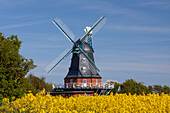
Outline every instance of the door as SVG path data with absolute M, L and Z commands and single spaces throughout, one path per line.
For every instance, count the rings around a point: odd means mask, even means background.
M 87 87 L 87 79 L 83 79 L 83 87 Z

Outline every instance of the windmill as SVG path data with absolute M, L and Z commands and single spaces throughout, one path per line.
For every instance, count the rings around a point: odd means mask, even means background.
M 97 33 L 100 30 L 105 23 L 106 22 L 106 18 L 103 16 L 91 27 L 87 27 L 84 29 L 85 33 L 83 36 L 76 41 L 74 41 L 75 37 L 75 36 L 62 21 L 58 18 L 54 19 L 53 22 L 58 28 L 70 41 L 74 45 L 68 50 L 69 49 L 66 50 L 58 57 L 51 63 L 47 66 L 45 70 L 49 73 L 63 60 L 69 55 L 72 53 L 71 65 L 70 66 L 69 71 L 64 80 L 65 80 L 65 87 L 100 87 L 101 85 L 101 77 L 98 72 L 100 72 L 100 71 L 95 64 L 94 58 L 93 55 L 94 51 L 92 47 L 92 38 L 96 32 Z

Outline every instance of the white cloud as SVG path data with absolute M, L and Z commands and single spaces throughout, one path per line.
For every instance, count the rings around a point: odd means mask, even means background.
M 2 30 L 14 28 L 22 27 L 34 25 L 44 23 L 49 21 L 50 20 L 45 20 L 43 21 L 29 22 L 22 23 L 10 25 L 0 26 L 0 30 Z
M 112 62 L 114 63 L 102 63 L 101 69 L 104 70 L 119 71 L 138 71 L 149 72 L 153 72 L 166 73 L 170 73 L 170 65 L 156 64 L 149 64 L 135 63 L 131 63 L 127 62 L 123 63 L 116 63 Z
M 155 27 L 145 26 L 130 26 L 116 25 L 110 25 L 106 27 L 109 29 L 114 30 L 116 30 L 114 29 L 119 30 L 134 31 L 151 32 L 158 33 L 165 33 L 170 34 L 170 28 Z
M 125 59 L 130 57 L 132 58 L 136 57 L 137 58 L 141 57 L 139 58 L 147 58 L 158 59 L 162 59 L 169 58 L 170 60 L 170 55 L 168 54 L 160 54 L 150 53 L 140 52 L 126 51 L 115 51 L 117 50 L 113 51 L 112 49 L 112 53 L 103 53 L 105 54 L 101 53 L 96 56 L 99 58 L 108 58 L 109 59 L 117 57 L 119 58 L 123 57 Z M 127 56 L 124 56 L 125 55 Z
M 24 46 L 25 48 L 30 49 L 60 49 L 66 47 L 63 45 L 55 45 L 45 44 L 47 45 L 41 44 L 36 44 L 34 45 L 33 45 L 29 46 L 31 45 Z M 70 47 L 70 49 L 71 49 L 71 48 Z
M 96 4 L 96 2 L 92 4 L 91 4 L 86 7 L 85 8 L 89 10 L 97 10 L 98 13 L 100 13 L 104 14 L 102 13 L 107 14 L 123 14 L 123 15 L 127 14 L 131 14 L 138 13 L 134 10 L 132 10 L 126 7 L 122 7 L 122 6 L 115 3 L 116 4 L 110 4 L 110 2 L 106 1 L 98 1 L 98 4 Z
M 170 3 L 169 2 L 161 1 L 157 2 L 159 1 L 156 1 L 152 2 L 147 2 L 139 4 L 138 6 L 147 7 L 158 9 L 165 10 L 169 10 L 170 8 Z
M 148 2 L 146 3 L 147 2 L 139 4 L 139 6 L 147 6 L 160 5 L 166 5 L 168 3 L 166 2 Z
M 162 59 L 166 58 L 170 58 L 170 55 L 156 55 L 152 54 L 154 55 L 143 55 L 139 57 L 149 58 L 153 58 L 151 59 L 155 58 L 160 59 L 158 58 Z
M 170 58 L 170 55 L 166 54 L 153 54 L 149 53 L 137 52 L 126 52 L 126 55 L 130 55 L 130 57 L 136 55 L 134 56 L 139 56 L 141 58 L 146 58 L 159 59 Z M 120 54 L 119 57 L 121 56 Z M 123 52 L 122 51 L 122 53 L 123 53 Z
M 1 9 L 9 9 L 18 7 L 23 6 L 27 6 L 32 4 L 32 0 L 27 0 L 29 1 L 24 0 L 26 1 L 20 0 L 15 0 L 17 1 L 11 0 L 0 0 L 1 7 L 0 8 Z

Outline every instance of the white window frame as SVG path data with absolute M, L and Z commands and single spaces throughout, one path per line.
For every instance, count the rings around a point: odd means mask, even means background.
M 81 70 L 84 74 L 87 70 L 87 66 L 86 68 L 85 66 L 81 68 Z
M 96 79 L 96 86 L 98 83 L 98 79 Z
M 87 79 L 83 79 L 83 86 L 86 87 L 87 87 Z
M 82 60 L 82 63 L 86 63 L 86 58 L 82 58 L 81 62 Z
M 74 80 L 72 79 L 70 79 L 70 84 L 73 84 Z
M 87 82 L 87 79 L 83 79 L 83 83 L 88 83 Z M 85 81 L 86 82 L 84 82 L 84 81 Z

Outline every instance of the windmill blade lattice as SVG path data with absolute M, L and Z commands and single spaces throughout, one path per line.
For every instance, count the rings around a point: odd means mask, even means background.
M 65 58 L 70 54 L 72 53 L 75 54 L 83 54 L 86 59 L 87 59 L 89 63 L 89 67 L 88 67 L 93 74 L 97 74 L 97 70 L 99 73 L 100 71 L 96 66 L 94 62 L 94 59 L 89 58 L 89 54 L 93 55 L 94 51 L 92 48 L 92 43 L 85 43 L 86 41 L 86 37 L 90 34 L 91 37 L 93 32 L 94 34 L 98 32 L 102 27 L 105 23 L 106 21 L 105 16 L 102 16 L 93 26 L 88 28 L 87 30 L 86 28 L 86 33 L 84 34 L 82 38 L 78 39 L 76 42 L 74 41 L 75 37 L 74 33 L 70 30 L 69 29 L 59 18 L 54 19 L 53 22 L 59 29 L 73 44 L 73 46 L 71 50 L 66 49 L 64 52 L 51 63 L 47 66 L 45 70 L 49 73 L 53 68 L 57 65 Z M 85 47 L 83 44 L 87 45 L 85 46 L 87 47 L 89 47 L 90 51 L 84 50 L 87 49 L 89 48 L 84 48 Z M 83 46 L 82 48 L 82 44 Z
M 70 50 L 71 49 L 67 49 L 63 52 L 54 60 L 45 68 L 46 72 L 48 72 L 48 73 L 57 65 L 65 58 L 70 54 L 72 53 L 72 49 Z
M 100 22 L 92 31 L 93 35 L 92 33 L 93 37 L 97 32 L 101 30 L 101 29 L 105 24 L 107 20 L 107 18 L 103 18 L 102 22 L 101 20 Z
M 105 17 L 106 16 L 102 16 L 91 28 L 88 32 L 86 32 L 80 40 L 82 42 L 83 42 L 90 32 L 97 26 L 98 26 L 98 25 Z
M 60 20 L 62 19 L 57 18 L 53 20 L 53 22 L 60 30 L 70 41 L 74 43 L 75 36 L 73 32 Z

